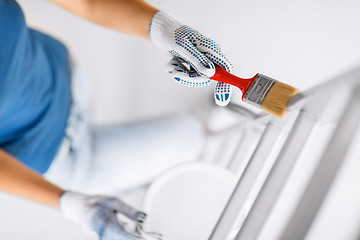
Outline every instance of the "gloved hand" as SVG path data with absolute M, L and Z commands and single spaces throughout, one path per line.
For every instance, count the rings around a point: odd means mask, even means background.
M 214 75 L 215 71 L 214 63 L 219 66 L 225 69 L 231 73 L 233 69 L 231 64 L 222 51 L 220 45 L 191 28 L 179 22 L 170 16 L 160 11 L 155 13 L 152 19 L 149 30 L 150 37 L 153 42 L 160 47 L 170 52 L 171 59 L 168 65 L 168 71 L 173 78 L 181 84 L 190 87 L 202 87 L 210 84 L 210 77 Z M 216 103 L 221 106 L 225 106 L 229 103 L 232 91 L 232 86 L 226 83 L 218 82 L 215 88 L 214 95 Z
M 81 224 L 88 231 L 97 233 L 101 240 L 128 240 L 151 239 L 162 239 L 162 235 L 155 233 L 147 233 L 142 230 L 142 224 L 146 218 L 146 214 L 135 209 L 115 197 L 96 196 L 92 196 L 71 192 L 64 192 L 59 200 L 60 209 L 64 216 L 69 219 Z M 135 227 L 131 229 L 131 224 L 120 222 L 118 218 L 119 213 L 123 215 L 122 217 L 126 216 L 126 219 L 135 223 Z

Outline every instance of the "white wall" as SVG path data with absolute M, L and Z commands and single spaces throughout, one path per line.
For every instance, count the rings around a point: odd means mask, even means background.
M 26 17 L 30 25 L 49 33 L 65 42 L 76 60 L 84 67 L 93 86 L 94 104 L 94 113 L 93 118 L 95 123 L 116 123 L 132 121 L 185 110 L 190 107 L 203 105 L 209 101 L 211 89 L 191 89 L 184 87 L 180 87 L 170 78 L 165 70 L 165 65 L 167 57 L 164 51 L 160 50 L 149 41 L 103 28 L 83 20 L 46 1 L 40 0 L 21 1 L 25 11 Z
M 204 0 L 190 1 L 150 0 L 152 4 L 176 16 L 181 20 L 221 43 L 225 51 L 234 64 L 236 75 L 249 77 L 260 71 L 281 81 L 287 82 L 303 90 L 359 64 L 360 64 L 360 35 L 358 29 L 360 4 L 357 0 L 334 1 L 280 1 L 264 1 Z M 94 87 L 94 122 L 99 123 L 125 122 L 183 110 L 193 106 L 201 106 L 211 101 L 212 88 L 194 89 L 177 86 L 168 76 L 164 68 L 167 56 L 150 42 L 131 36 L 104 29 L 73 16 L 61 9 L 44 0 L 21 0 L 28 22 L 33 26 L 51 33 L 66 43 L 75 57 L 85 68 Z M 239 95 L 233 99 L 239 102 Z
M 232 61 L 238 76 L 248 77 L 260 72 L 293 85 L 303 90 L 315 85 L 360 64 L 359 1 L 354 0 L 334 1 L 330 0 L 314 1 L 307 0 L 299 1 L 258 1 L 249 0 L 237 1 L 225 0 L 221 1 L 207 0 L 190 1 L 150 0 L 152 4 L 175 15 L 181 20 L 221 43 L 228 56 Z M 75 57 L 84 67 L 94 88 L 94 123 L 101 123 L 127 122 L 185 110 L 193 106 L 203 106 L 211 103 L 212 88 L 192 89 L 179 86 L 168 77 L 164 67 L 166 59 L 165 54 L 147 41 L 101 28 L 81 20 L 43 0 L 20 0 L 30 25 L 51 33 L 66 43 Z M 83 234 L 80 228 L 62 219 L 58 212 L 0 193 L 0 239 L 18 240 L 26 238 L 39 240 L 76 239 L 95 239 Z M 240 94 L 234 95 L 234 101 L 239 102 Z

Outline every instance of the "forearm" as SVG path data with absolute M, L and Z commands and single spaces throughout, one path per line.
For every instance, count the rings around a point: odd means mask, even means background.
M 71 12 L 78 16 L 97 24 L 117 31 L 130 34 L 144 38 L 149 39 L 148 31 L 152 16 L 158 11 L 158 10 L 145 2 L 141 0 L 50 0 L 50 1 Z
M 39 175 L 21 163 L 15 158 L 1 149 L 0 150 L 0 190 L 16 196 L 30 200 L 42 204 L 47 205 L 51 207 L 58 208 L 58 200 L 63 190 L 47 181 Z

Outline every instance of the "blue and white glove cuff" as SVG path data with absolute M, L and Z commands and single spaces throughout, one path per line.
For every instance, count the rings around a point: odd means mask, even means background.
M 86 195 L 74 192 L 67 191 L 62 194 L 59 200 L 59 208 L 62 213 L 66 218 L 82 225 L 85 230 L 89 233 L 92 232 L 91 222 L 89 216 L 89 211 L 88 213 L 89 206 L 93 205 L 96 201 L 96 197 L 90 198 Z

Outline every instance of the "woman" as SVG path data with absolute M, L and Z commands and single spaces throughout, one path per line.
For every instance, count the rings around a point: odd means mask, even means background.
M 175 159 L 191 159 L 198 153 L 201 130 L 200 124 L 190 117 L 183 117 L 115 128 L 93 128 L 87 122 L 86 106 L 87 102 L 79 75 L 74 65 L 70 64 L 66 47 L 53 38 L 27 27 L 20 6 L 13 0 L 0 0 L 0 190 L 41 204 L 60 209 L 64 216 L 82 224 L 85 228 L 98 234 L 101 239 L 136 239 L 147 238 L 140 226 L 146 215 L 128 206 L 116 198 L 104 195 L 123 189 L 134 187 L 150 180 L 163 170 L 180 161 Z M 53 0 L 52 2 L 85 19 L 114 30 L 152 40 L 155 44 L 171 53 L 168 70 L 173 79 L 183 85 L 193 87 L 207 86 L 210 82 L 209 78 L 214 74 L 214 63 L 231 72 L 232 67 L 218 44 L 168 15 L 140 0 Z M 215 100 L 218 105 L 225 105 L 230 101 L 231 89 L 228 84 L 218 83 L 215 89 Z M 116 217 L 116 213 L 121 213 L 140 224 L 135 231 L 127 229 L 118 222 Z M 100 192 L 103 196 L 94 196 Z

